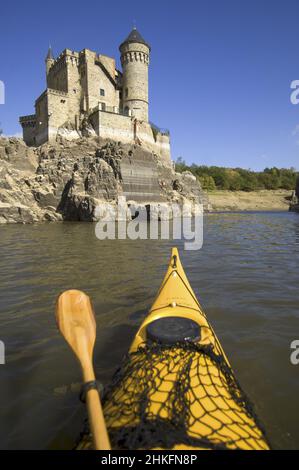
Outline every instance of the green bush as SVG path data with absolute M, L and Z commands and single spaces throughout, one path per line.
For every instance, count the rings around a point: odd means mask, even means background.
M 205 174 L 203 175 L 198 177 L 199 180 L 203 189 L 208 191 L 212 191 L 216 189 L 216 185 L 213 177 L 207 174 Z

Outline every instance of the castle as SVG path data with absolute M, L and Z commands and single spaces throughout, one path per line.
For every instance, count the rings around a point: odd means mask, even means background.
M 102 138 L 131 144 L 136 143 L 157 154 L 165 161 L 170 162 L 170 145 L 169 132 L 161 130 L 149 122 L 148 77 L 150 46 L 142 37 L 135 27 L 119 48 L 121 56 L 122 71 L 117 69 L 115 59 L 86 49 L 76 52 L 66 49 L 55 59 L 50 47 L 46 59 L 46 77 L 47 89 L 35 100 L 35 114 L 20 117 L 20 123 L 23 129 L 23 138 L 28 146 L 39 146 L 47 142 L 57 141 L 60 136 L 71 140 L 86 135 L 97 135 Z

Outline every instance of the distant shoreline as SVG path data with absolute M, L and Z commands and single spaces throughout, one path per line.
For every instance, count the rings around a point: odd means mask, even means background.
M 248 192 L 240 191 L 217 190 L 208 192 L 210 207 L 210 212 L 220 212 L 243 211 L 288 211 L 290 206 L 291 190 L 263 190 Z

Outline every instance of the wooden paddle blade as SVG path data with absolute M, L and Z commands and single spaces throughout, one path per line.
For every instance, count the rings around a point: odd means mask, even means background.
M 77 290 L 69 290 L 64 292 L 58 297 L 56 307 L 56 318 L 59 330 L 75 353 L 81 363 L 87 360 L 92 360 L 93 351 L 96 335 L 96 326 L 94 314 L 90 299 L 84 292 Z
M 84 382 L 94 381 L 95 377 L 92 362 L 92 358 L 96 335 L 96 326 L 93 309 L 89 298 L 84 292 L 76 290 L 67 290 L 58 297 L 56 307 L 56 320 L 60 331 L 73 350 L 80 362 L 82 367 L 83 377 Z M 111 449 L 99 395 L 95 389 L 92 389 L 87 392 L 87 404 L 91 431 L 94 443 L 94 448 L 98 450 L 107 450 Z

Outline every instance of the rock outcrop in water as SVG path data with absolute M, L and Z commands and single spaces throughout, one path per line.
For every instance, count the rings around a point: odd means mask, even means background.
M 299 212 L 299 176 L 297 179 L 296 188 L 293 194 L 292 199 L 290 206 L 290 211 Z
M 110 141 L 105 142 L 96 137 L 89 137 L 73 142 L 62 140 L 52 145 L 46 144 L 37 148 L 27 147 L 20 138 L 0 138 L 0 223 L 7 223 L 11 222 L 24 223 L 65 220 L 80 221 L 93 221 L 97 220 L 96 207 L 107 202 L 115 202 L 119 196 L 124 195 L 130 205 L 155 203 L 157 206 L 173 202 L 182 203 L 188 201 L 201 203 L 208 208 L 208 200 L 195 177 L 189 171 L 179 174 L 174 171 L 173 167 L 160 160 L 158 156 L 137 145 L 126 145 Z

